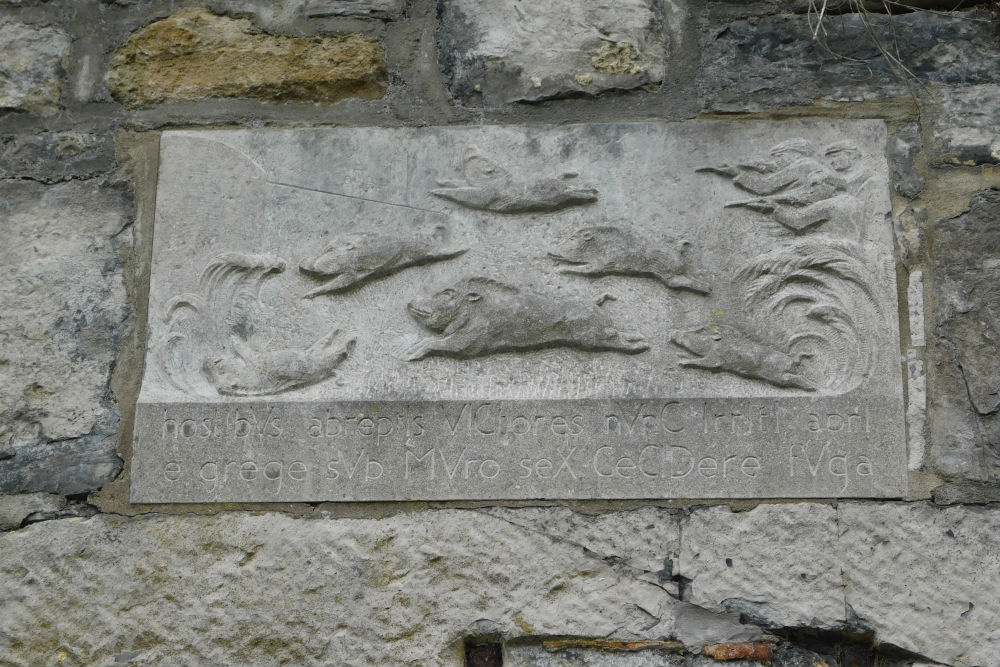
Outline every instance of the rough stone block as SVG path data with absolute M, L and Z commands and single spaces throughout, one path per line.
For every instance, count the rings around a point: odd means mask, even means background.
M 37 27 L 10 21 L 0 21 L 0 109 L 11 109 L 46 114 L 54 113 L 59 104 L 62 87 L 63 63 L 70 50 L 71 40 L 67 34 L 53 28 Z
M 517 101 L 533 101 L 577 95 L 594 95 L 608 90 L 636 88 L 663 81 L 667 50 L 660 11 L 652 0 L 620 0 L 614 3 L 555 0 L 547 2 L 480 2 L 476 0 L 440 0 L 440 55 L 453 95 L 465 101 L 478 101 L 491 106 Z
M 808 15 L 778 16 L 716 24 L 706 18 L 699 82 L 706 110 L 725 112 L 756 111 L 810 104 L 817 100 L 852 101 L 882 99 L 910 94 L 908 78 L 892 61 L 897 59 L 922 82 L 962 85 L 996 83 L 1000 78 L 1000 52 L 996 48 L 988 13 L 947 14 L 919 11 L 892 17 L 880 14 L 856 13 L 825 17 L 819 41 L 813 40 L 814 24 Z
M 868 504 L 844 503 L 839 510 L 844 575 L 847 602 L 860 619 L 874 630 L 879 643 L 895 645 L 933 661 L 964 667 L 994 665 L 1000 652 L 1000 583 L 1000 510 L 969 507 L 936 508 L 927 504 Z
M 922 192 L 926 184 L 914 167 L 914 163 L 916 156 L 922 148 L 922 142 L 919 124 L 914 123 L 905 125 L 889 136 L 888 151 L 892 186 L 896 192 L 912 200 Z
M 937 141 L 935 162 L 948 164 L 967 165 L 995 164 L 1000 163 L 1000 93 L 1000 85 L 994 84 L 945 86 L 939 91 L 940 101 L 938 112 L 930 116 L 933 138 Z
M 345 16 L 369 16 L 381 18 L 389 18 L 397 16 L 403 11 L 403 0 L 307 0 L 300 11 L 308 17 Z
M 459 665 L 464 637 L 494 633 L 507 639 L 531 634 L 642 638 L 657 622 L 669 626 L 675 600 L 657 586 L 621 575 L 599 558 L 557 540 L 474 511 L 439 511 L 375 520 L 299 520 L 276 514 L 202 517 L 151 517 L 127 520 L 111 516 L 44 522 L 0 536 L 0 576 L 7 584 L 0 602 L 0 653 L 12 664 L 109 664 L 125 653 L 141 664 L 198 665 L 211 664 L 270 665 Z
M 768 626 L 808 626 L 820 628 L 835 628 L 843 625 L 845 616 L 844 599 L 837 552 L 836 510 L 828 505 L 816 504 L 762 505 L 748 512 L 733 512 L 724 506 L 695 510 L 681 526 L 682 539 L 679 574 L 690 580 L 684 600 L 711 610 L 738 612 L 754 622 Z
M 108 136 L 89 132 L 62 131 L 58 132 L 45 132 L 27 135 L 23 134 L 0 136 L 0 178 L 29 178 L 46 184 L 77 178 L 88 178 L 110 170 L 113 165 L 113 148 Z
M 967 481 L 961 481 L 943 484 L 933 490 L 933 501 L 940 505 L 1000 503 L 1000 485 L 981 482 Z
M 265 34 L 253 26 L 249 20 L 217 16 L 200 7 L 181 10 L 134 33 L 113 55 L 107 83 L 115 99 L 129 106 L 139 106 L 171 100 L 191 100 L 210 97 L 252 98 L 268 101 L 300 100 L 330 104 L 349 97 L 373 99 L 383 96 L 386 88 L 386 64 L 383 48 L 373 39 L 356 34 L 307 38 L 295 38 Z
M 24 520 L 33 514 L 41 512 L 56 512 L 64 508 L 67 503 L 66 498 L 60 495 L 40 493 L 32 493 L 30 494 L 0 495 L 0 531 L 19 527 Z
M 940 221 L 933 226 L 930 245 L 934 267 L 936 342 L 929 348 L 936 362 L 928 378 L 928 388 L 932 463 L 946 476 L 965 476 L 974 479 L 992 479 L 1000 475 L 1000 457 L 994 444 L 1000 441 L 1000 305 L 1000 231 L 995 223 L 1000 217 L 1000 189 L 983 190 L 972 197 L 969 210 L 956 218 Z
M 118 416 L 108 394 L 109 377 L 128 313 L 119 257 L 120 233 L 129 220 L 128 204 L 122 193 L 92 181 L 45 186 L 29 181 L 4 181 L 0 183 L 0 211 L 6 236 L 0 256 L 13 277 L 0 285 L 0 340 L 0 365 L 5 375 L 0 387 L 0 488 L 4 492 L 50 491 L 60 493 L 78 493 L 95 488 L 113 477 L 119 467 L 113 435 Z
M 515 524 L 585 548 L 603 558 L 614 558 L 637 570 L 661 574 L 669 581 L 680 550 L 680 536 L 678 518 L 670 511 L 662 508 L 644 507 L 636 510 L 601 514 L 592 516 L 578 513 L 564 507 L 535 507 L 522 509 L 494 508 L 484 510 L 492 516 L 503 519 Z

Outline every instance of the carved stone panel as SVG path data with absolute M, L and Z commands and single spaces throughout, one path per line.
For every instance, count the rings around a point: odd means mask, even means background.
M 904 407 L 883 124 L 877 121 L 769 122 L 302 130 L 174 131 L 163 133 L 156 207 L 145 376 L 137 410 L 131 496 L 135 502 L 265 502 L 410 499 L 896 497 L 905 493 Z

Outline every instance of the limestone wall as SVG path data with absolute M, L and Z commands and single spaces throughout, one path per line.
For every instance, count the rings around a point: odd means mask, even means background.
M 920 0 L 921 9 L 886 16 L 882 3 L 792 0 L 438 0 L 0 0 L 0 257 L 9 271 L 0 285 L 0 604 L 0 665 L 652 665 L 773 664 L 787 667 L 1000 666 L 1000 218 L 1000 8 L 994 1 L 955 4 Z M 907 404 L 909 493 L 896 501 L 723 502 L 359 503 L 237 506 L 133 505 L 128 500 L 132 424 L 143 359 L 158 133 L 167 128 L 381 126 L 696 120 L 883 119 L 889 128 L 895 235 Z

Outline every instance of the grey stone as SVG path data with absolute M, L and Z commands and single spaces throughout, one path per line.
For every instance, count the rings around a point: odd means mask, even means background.
M 843 503 L 839 509 L 839 524 L 847 602 L 855 614 L 874 630 L 879 643 L 894 645 L 930 660 L 952 665 L 992 665 L 1000 651 L 996 620 L 1000 614 L 1000 563 L 996 556 L 1000 548 L 1000 511 L 973 507 L 936 508 L 926 503 L 874 504 Z
M 578 95 L 593 95 L 613 89 L 630 89 L 658 83 L 663 79 L 667 51 L 661 13 L 652 0 L 625 0 L 614 3 L 580 3 L 573 0 L 561 0 L 543 3 L 481 3 L 476 0 L 440 0 L 439 52 L 452 94 L 464 101 L 477 101 L 492 106 L 518 101 L 533 101 Z
M 62 131 L 26 135 L 22 134 L 0 136 L 0 178 L 29 178 L 46 184 L 77 178 L 89 178 L 112 170 L 114 160 L 113 147 L 107 136 L 88 132 Z
M 955 218 L 937 222 L 932 229 L 932 259 L 935 271 L 935 313 L 937 340 L 931 348 L 936 362 L 928 389 L 931 428 L 932 458 L 937 468 L 947 476 L 962 476 L 974 479 L 996 479 L 1000 470 L 994 443 L 1000 442 L 1000 363 L 1000 311 L 997 307 L 1000 297 L 997 286 L 1000 273 L 1000 232 L 995 224 L 1000 215 L 1000 189 L 980 191 L 971 198 L 969 211 Z
M 926 184 L 924 180 L 914 168 L 915 157 L 922 147 L 922 141 L 919 124 L 911 123 L 899 128 L 890 135 L 888 149 L 892 185 L 896 192 L 910 199 L 917 197 L 924 189 Z
M 128 312 L 118 253 L 123 227 L 129 223 L 128 205 L 122 192 L 92 180 L 45 186 L 29 181 L 0 181 L 0 213 L 4 220 L 6 239 L 0 257 L 13 277 L 0 285 L 1 332 L 4 342 L 0 356 L 6 377 L 0 387 L 0 491 L 22 493 L 41 491 L 69 494 L 91 490 L 114 477 L 120 464 L 115 454 L 115 431 L 119 417 L 108 393 L 109 378 Z
M 0 537 L 0 575 L 7 584 L 0 603 L 0 651 L 11 664 L 50 664 L 60 650 L 72 664 L 107 664 L 123 653 L 135 651 L 134 664 L 202 665 L 207 659 L 214 664 L 270 665 L 282 662 L 300 665 L 460 665 L 464 637 L 493 633 L 507 640 L 525 636 L 566 635 L 654 639 L 644 627 L 669 621 L 675 601 L 659 587 L 624 576 L 581 549 L 474 511 L 439 511 L 403 515 L 381 520 L 301 520 L 278 514 L 228 514 L 209 517 L 148 517 L 128 520 L 108 515 L 35 524 Z
M 147 360 L 138 410 L 131 488 L 134 502 L 294 501 L 419 499 L 901 496 L 906 463 L 895 288 L 882 122 L 825 122 L 648 124 L 293 131 L 182 131 L 163 134 L 154 239 Z M 810 275 L 817 287 L 800 288 L 799 275 Z
M 933 490 L 933 500 L 936 504 L 943 505 L 966 504 L 982 504 L 1000 502 L 1000 485 L 981 482 L 965 481 L 947 483 L 939 486 Z
M 688 657 L 668 651 L 651 649 L 632 651 L 615 651 L 581 648 L 568 648 L 560 650 L 550 650 L 538 645 L 526 645 L 505 647 L 504 665 L 510 667 L 688 667 Z
M 675 513 L 663 508 L 645 507 L 634 510 L 590 515 L 582 514 L 563 507 L 497 508 L 482 510 L 491 515 L 559 540 L 579 545 L 602 558 L 617 560 L 636 570 L 660 575 L 669 581 L 673 573 L 664 569 L 673 567 L 665 564 L 676 562 L 680 547 L 679 523 Z
M 942 86 L 938 93 L 940 98 L 939 111 L 930 116 L 933 136 L 936 142 L 936 161 L 947 164 L 966 165 L 1000 164 L 1000 125 L 997 120 L 1000 116 L 1000 85 L 991 84 Z
M 683 604 L 676 607 L 673 633 L 674 637 L 688 647 L 698 648 L 707 645 L 752 641 L 762 637 L 763 631 L 758 626 L 742 621 L 738 612 L 714 612 L 692 604 Z
M 0 108 L 46 114 L 52 114 L 58 107 L 62 88 L 63 63 L 69 52 L 71 45 L 70 36 L 53 28 L 37 27 L 3 19 L 0 23 Z
M 48 439 L 37 427 L 38 422 L 26 421 L 30 414 L 13 414 L 15 431 L 0 463 L 0 493 L 30 493 L 39 491 L 70 495 L 93 491 L 116 478 L 123 465 L 116 452 L 117 438 L 114 429 L 117 425 L 117 419 L 85 435 L 63 440 Z M 33 431 L 29 439 L 23 439 L 24 431 Z M 12 418 L 5 412 L 5 421 Z M 116 415 L 108 415 L 109 421 Z
M 59 495 L 40 493 L 30 493 L 32 494 L 0 495 L 0 531 L 19 527 L 23 521 L 33 514 L 43 512 L 56 512 L 64 508 L 67 502 L 65 497 Z
M 383 18 L 388 17 L 396 17 L 402 12 L 403 0 L 305 0 L 301 12 L 309 17 L 344 16 L 371 16 Z
M 990 16 L 984 12 L 945 13 L 920 11 L 891 17 L 872 13 L 852 13 L 825 17 L 820 41 L 813 40 L 814 22 L 807 16 L 777 16 L 716 24 L 706 17 L 699 85 L 704 94 L 704 108 L 722 112 L 755 111 L 810 104 L 821 99 L 840 101 L 878 100 L 910 94 L 911 81 L 880 52 L 879 42 L 923 83 L 964 85 L 996 83 L 1000 77 L 1000 52 L 996 51 Z M 873 39 L 869 26 L 878 40 Z
M 724 507 L 701 508 L 694 511 L 682 525 L 682 546 L 678 569 L 681 576 L 690 580 L 685 597 L 686 601 L 710 610 L 736 612 L 755 623 L 775 627 L 810 627 L 832 629 L 842 627 L 845 621 L 844 596 L 838 554 L 837 510 L 827 505 L 815 504 L 762 505 L 747 512 L 734 512 Z
M 780 647 L 775 651 L 774 658 L 772 662 L 773 667 L 818 667 L 824 665 L 827 667 L 840 667 L 840 664 L 832 656 L 815 652 L 810 650 L 791 647 Z

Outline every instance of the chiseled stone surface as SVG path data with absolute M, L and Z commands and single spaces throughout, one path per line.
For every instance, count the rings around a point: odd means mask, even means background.
M 637 570 L 662 575 L 668 580 L 672 575 L 671 570 L 678 557 L 680 546 L 679 520 L 675 513 L 663 508 L 645 507 L 636 510 L 587 515 L 562 507 L 503 508 L 497 507 L 484 510 L 488 514 L 550 537 L 579 545 L 603 558 L 614 558 Z
M 123 228 L 130 222 L 127 200 L 122 192 L 97 181 L 76 181 L 48 186 L 24 180 L 0 182 L 0 215 L 4 222 L 5 239 L 0 256 L 11 277 L 0 285 L 0 340 L 0 363 L 5 375 L 0 387 L 0 491 L 18 493 L 36 492 L 78 493 L 94 489 L 113 478 L 121 464 L 115 454 L 116 412 L 108 392 L 108 382 L 128 312 L 118 252 Z
M 681 576 L 690 579 L 685 600 L 712 610 L 738 611 L 754 622 L 770 626 L 807 626 L 830 629 L 843 625 L 845 616 L 844 597 L 837 551 L 836 509 L 824 504 L 765 504 L 746 512 L 734 512 L 725 507 L 696 508 L 682 524 L 682 545 L 678 571 Z
M 449 78 L 452 94 L 463 100 L 479 100 L 488 105 L 597 93 L 613 89 L 628 89 L 660 82 L 664 74 L 667 49 L 659 10 L 651 0 L 624 0 L 593 2 L 554 0 L 547 2 L 481 2 L 477 0 L 442 0 L 440 35 L 442 64 Z
M 509 638 L 525 635 L 563 635 L 638 638 L 657 623 L 669 626 L 675 600 L 655 585 L 622 576 L 601 560 L 575 547 L 475 511 L 433 511 L 377 520 L 301 520 L 277 514 L 232 514 L 209 517 L 147 517 L 129 520 L 111 516 L 44 522 L 0 537 L 0 576 L 6 583 L 0 606 L 0 653 L 12 664 L 107 664 L 126 653 L 136 665 L 273 664 L 286 661 L 299 665 L 460 665 L 463 637 L 493 633 Z
M 0 109 L 13 109 L 37 113 L 50 114 L 58 108 L 62 88 L 63 64 L 70 50 L 71 40 L 69 36 L 54 28 L 33 26 L 11 21 L 0 21 Z
M 60 495 L 41 493 L 31 493 L 28 494 L 0 495 L 0 530 L 8 530 L 19 527 L 26 518 L 35 513 L 53 513 L 63 509 L 67 503 L 66 498 Z
M 704 108 L 716 111 L 755 111 L 810 104 L 819 98 L 845 102 L 895 97 L 910 94 L 906 76 L 894 70 L 869 32 L 869 25 L 882 44 L 922 81 L 937 84 L 986 84 L 1000 81 L 1000 52 L 995 48 L 992 24 L 988 12 L 939 13 L 921 11 L 889 17 L 883 14 L 853 12 L 840 15 L 827 15 L 823 21 L 822 42 L 814 41 L 815 16 L 783 15 L 736 21 L 722 27 L 709 22 L 704 33 L 699 83 L 704 93 Z
M 983 481 L 1000 479 L 1000 454 L 995 443 L 1000 442 L 1000 345 L 1000 230 L 995 222 L 1000 218 L 1000 188 L 979 191 L 971 199 L 968 212 L 951 219 L 938 221 L 932 226 L 930 245 L 935 278 L 935 335 L 930 350 L 936 363 L 928 369 L 928 386 L 931 464 L 944 475 Z
M 357 34 L 300 38 L 264 34 L 248 20 L 218 16 L 202 8 L 187 8 L 137 31 L 114 54 L 108 76 L 109 89 L 117 100 L 129 106 L 139 106 L 170 100 L 191 100 L 209 97 L 237 97 L 276 101 L 301 100 L 331 104 L 347 97 L 380 98 L 386 89 L 386 67 L 384 51 L 375 40 Z
M 961 507 L 939 508 L 923 503 L 901 504 L 869 504 L 843 503 L 839 509 L 842 561 L 847 601 L 857 616 L 873 628 L 879 641 L 903 648 L 930 660 L 961 667 L 994 665 L 1000 652 L 1000 557 L 1000 512 L 995 508 Z

